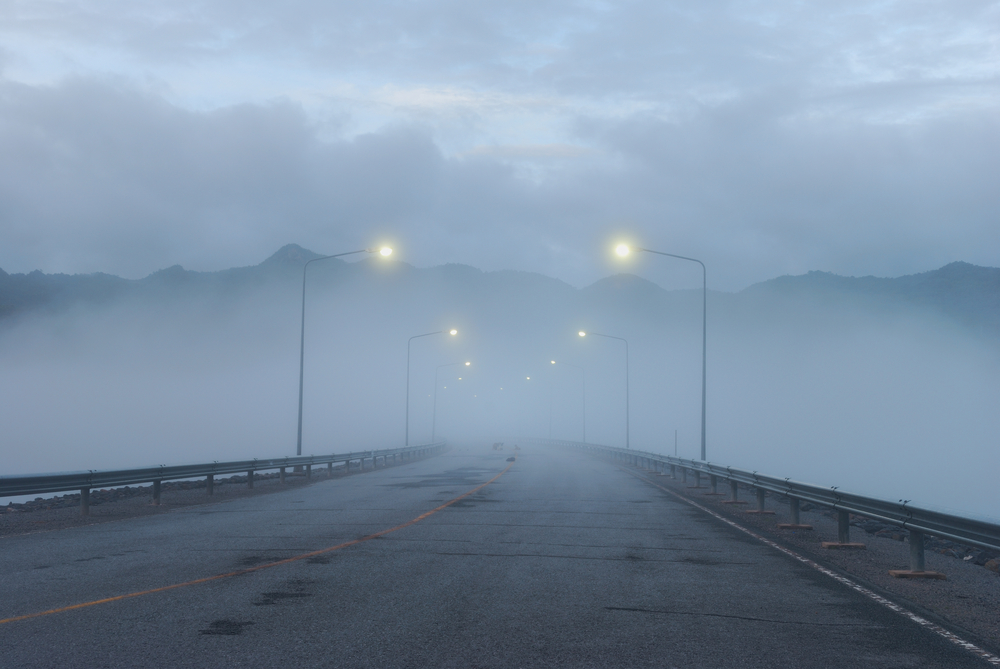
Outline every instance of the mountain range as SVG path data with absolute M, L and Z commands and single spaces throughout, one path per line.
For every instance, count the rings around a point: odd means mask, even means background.
M 1000 268 L 984 267 L 956 261 L 936 270 L 894 278 L 849 277 L 818 271 L 796 276 L 782 276 L 756 284 L 736 293 L 712 293 L 711 301 L 745 309 L 780 304 L 787 306 L 834 301 L 880 308 L 915 307 L 943 315 L 988 338 L 1000 334 Z M 143 279 L 133 280 L 102 273 L 72 275 L 46 274 L 38 270 L 25 274 L 9 274 L 0 269 L 0 322 L 38 311 L 54 312 L 71 307 L 106 304 L 122 298 L 182 297 L 209 294 L 229 294 L 300 282 L 303 263 L 321 255 L 290 243 L 258 265 L 211 272 L 188 271 L 177 265 L 153 273 Z M 693 291 L 668 291 L 645 279 L 627 274 L 609 276 L 581 289 L 541 274 L 510 271 L 484 273 L 470 266 L 454 264 L 422 269 L 398 262 L 393 264 L 404 285 L 411 286 L 428 281 L 465 294 L 500 289 L 507 293 L 519 294 L 531 302 L 549 299 L 603 304 L 618 310 L 665 301 Z M 352 276 L 359 279 L 371 273 L 372 261 L 350 263 L 333 260 L 315 267 L 318 274 Z

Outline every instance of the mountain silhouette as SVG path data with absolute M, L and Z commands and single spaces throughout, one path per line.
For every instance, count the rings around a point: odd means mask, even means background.
M 576 311 L 584 321 L 587 313 L 597 309 L 610 317 L 634 317 L 637 312 L 667 310 L 701 297 L 698 290 L 667 290 L 643 278 L 627 274 L 609 276 L 581 289 L 542 274 L 514 271 L 485 272 L 459 263 L 420 269 L 398 261 L 389 263 L 391 271 L 373 269 L 386 261 L 347 262 L 331 259 L 310 267 L 310 275 L 319 285 L 337 280 L 396 292 L 404 302 L 418 300 L 424 291 L 437 291 L 489 319 L 489 314 L 501 315 L 488 306 L 516 307 L 520 318 L 548 315 L 554 310 L 569 316 Z M 939 269 L 896 278 L 848 277 L 820 271 L 782 276 L 753 285 L 734 294 L 710 291 L 709 310 L 753 310 L 761 307 L 791 309 L 804 305 L 840 304 L 872 309 L 914 307 L 947 317 L 988 337 L 1000 334 L 1000 269 L 955 261 Z M 288 244 L 257 265 L 210 272 L 189 271 L 176 264 L 136 281 L 102 273 L 73 275 L 40 273 L 9 274 L 0 269 L 0 323 L 33 312 L 54 312 L 74 306 L 96 306 L 127 298 L 150 299 L 167 297 L 177 299 L 216 294 L 230 295 L 301 282 L 303 264 L 322 255 L 295 244 Z

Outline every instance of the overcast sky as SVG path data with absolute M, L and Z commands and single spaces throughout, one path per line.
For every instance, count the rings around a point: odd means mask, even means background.
M 204 271 L 257 263 L 288 242 L 330 254 L 389 240 L 415 266 L 460 262 L 481 268 L 535 270 L 581 286 L 615 271 L 634 271 L 667 287 L 698 285 L 698 269 L 660 258 L 619 266 L 608 258 L 608 245 L 620 235 L 651 248 L 703 259 L 713 288 L 733 291 L 774 276 L 817 269 L 852 275 L 895 276 L 933 269 L 955 260 L 1000 266 L 1000 3 L 974 1 L 704 2 L 636 1 L 379 2 L 188 0 L 0 0 L 0 267 L 9 272 L 107 272 L 136 278 L 173 264 Z

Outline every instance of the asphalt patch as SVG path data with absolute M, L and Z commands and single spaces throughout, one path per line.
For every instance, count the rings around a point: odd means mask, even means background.
M 225 635 L 231 636 L 243 634 L 244 627 L 255 624 L 250 621 L 217 620 L 210 623 L 208 628 L 200 630 L 200 634 L 205 635 Z
M 306 561 L 307 564 L 316 564 L 325 565 L 330 563 L 332 559 L 331 556 L 325 555 L 318 555 L 308 558 Z
M 277 562 L 286 558 L 282 557 L 273 557 L 261 556 L 248 556 L 239 560 L 237 564 L 243 567 L 252 567 L 260 564 Z
M 458 487 L 465 489 L 476 486 L 482 483 L 482 475 L 477 475 L 481 470 L 477 470 L 475 474 L 466 470 L 452 470 L 439 474 L 415 480 L 408 480 L 395 483 L 384 484 L 385 487 L 392 487 L 408 489 L 414 489 L 428 487 Z
M 297 592 L 266 592 L 261 594 L 261 600 L 252 603 L 256 606 L 266 606 L 275 605 L 288 600 L 312 597 L 311 593 Z

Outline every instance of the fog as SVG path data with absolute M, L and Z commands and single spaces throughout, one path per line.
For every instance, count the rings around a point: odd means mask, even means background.
M 550 437 L 626 446 L 625 346 L 619 341 L 576 332 L 601 333 L 629 340 L 630 447 L 673 454 L 676 430 L 678 455 L 697 459 L 700 445 L 701 292 L 671 291 L 631 275 L 612 276 L 582 290 L 539 274 L 481 271 L 460 264 L 420 269 L 398 262 L 368 259 L 353 264 L 330 260 L 310 265 L 306 317 L 303 453 L 310 454 L 401 446 L 405 437 L 407 340 L 411 336 L 457 328 L 458 335 L 436 334 L 411 341 L 409 443 L 429 442 L 432 431 L 456 444 Z M 736 293 L 710 292 L 708 306 L 708 460 L 774 475 L 981 516 L 996 517 L 995 450 L 1000 427 L 1000 352 L 995 337 L 922 303 L 808 289 L 792 294 L 767 283 Z M 110 299 L 32 310 L 4 319 L 0 328 L 0 419 L 4 423 L 2 474 L 109 468 L 295 455 L 302 253 L 287 249 L 265 263 L 238 273 L 187 273 L 173 267 Z

